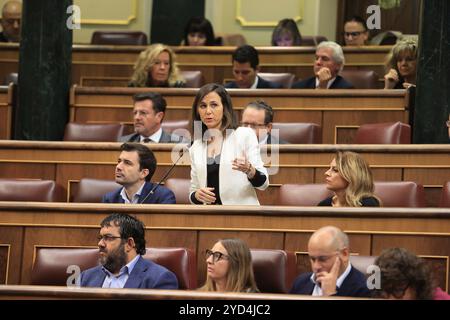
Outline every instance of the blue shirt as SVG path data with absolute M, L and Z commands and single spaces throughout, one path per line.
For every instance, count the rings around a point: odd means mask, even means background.
M 102 286 L 102 288 L 123 288 L 127 282 L 128 278 L 137 262 L 140 256 L 141 255 L 135 255 L 137 256 L 126 265 L 121 268 L 119 272 L 119 275 L 116 276 L 104 267 L 101 269 L 105 272 L 106 276 Z

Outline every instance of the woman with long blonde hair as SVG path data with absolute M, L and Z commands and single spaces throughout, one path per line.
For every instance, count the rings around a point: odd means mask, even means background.
M 171 48 L 162 44 L 153 44 L 139 54 L 139 56 L 134 66 L 134 71 L 129 86 L 132 87 L 185 87 L 185 82 L 181 75 L 177 66 L 175 54 Z
M 359 154 L 352 152 L 340 152 L 336 154 L 335 158 L 331 161 L 330 168 L 325 172 L 327 189 L 333 191 L 334 195 L 322 201 L 317 205 L 321 206 L 352 207 L 357 207 L 366 206 L 379 207 L 381 203 L 379 199 L 374 194 L 374 185 L 372 173 L 368 164 Z
M 198 290 L 205 291 L 230 292 L 245 292 L 250 293 L 259 292 L 255 280 L 253 270 L 251 254 L 250 250 L 245 242 L 240 239 L 223 239 L 216 242 L 211 250 L 206 250 L 207 276 L 205 284 Z

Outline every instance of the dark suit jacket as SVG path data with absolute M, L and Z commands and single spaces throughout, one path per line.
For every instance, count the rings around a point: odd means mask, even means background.
M 1 32 L 0 35 L 0 42 L 9 42 L 7 38 L 5 36 L 3 32 Z
M 177 135 L 168 133 L 163 130 L 162 133 L 159 143 L 179 143 L 185 141 L 182 139 L 184 138 Z M 139 142 L 140 140 L 140 135 L 136 133 L 134 133 L 129 135 L 123 136 L 119 138 L 119 142 Z
M 359 297 L 370 297 L 370 292 L 367 287 L 365 275 L 353 267 L 351 267 L 351 270 L 343 282 L 340 288 L 337 288 L 336 296 Z M 312 295 L 314 288 L 315 284 L 310 279 L 312 272 L 307 272 L 309 273 L 304 273 L 297 277 L 292 288 L 290 292 L 291 294 L 295 294 Z
M 316 77 L 312 77 L 307 79 L 294 83 L 291 88 L 294 89 L 315 89 L 316 87 Z M 337 75 L 335 80 L 329 89 L 354 89 L 354 86 L 343 78 L 341 76 Z
M 266 144 L 272 144 L 272 135 L 270 134 L 268 134 L 268 137 L 266 141 Z M 278 138 L 278 144 L 290 144 L 290 143 L 280 138 Z
M 139 198 L 139 204 L 146 197 L 144 204 L 176 204 L 176 199 L 174 193 L 169 189 L 160 185 L 155 189 L 153 194 L 147 197 L 150 191 L 157 185 L 150 182 L 145 182 L 144 189 L 143 187 L 142 193 Z M 102 199 L 102 203 L 124 203 L 124 201 L 120 194 L 122 187 L 112 192 L 107 193 Z
M 380 207 L 380 203 L 379 202 L 376 198 L 372 197 L 365 197 L 361 199 L 362 208 L 363 207 Z M 321 201 L 317 206 L 332 206 L 332 201 L 333 197 L 329 197 Z
M 178 289 L 178 282 L 174 273 L 163 267 L 151 261 L 145 260 L 140 256 L 123 288 L 161 289 Z M 80 283 L 82 287 L 102 287 L 104 281 L 106 277 L 106 273 L 102 270 L 102 266 L 98 266 L 93 268 L 86 270 L 81 273 Z
M 262 78 L 258 76 L 258 80 L 257 89 L 280 89 L 281 87 L 281 85 L 277 83 L 272 82 L 265 80 Z M 225 88 L 236 89 L 234 88 L 239 88 L 236 82 L 234 81 L 232 82 L 230 82 L 225 85 Z

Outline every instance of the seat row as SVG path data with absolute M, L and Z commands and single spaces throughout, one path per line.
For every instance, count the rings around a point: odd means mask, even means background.
M 54 202 L 65 202 L 64 189 L 53 181 L 47 180 L 22 180 L 0 179 L 0 201 L 31 201 Z M 375 195 L 380 198 L 384 207 L 425 207 L 425 198 L 423 186 L 414 182 L 406 181 L 401 181 L 397 182 L 375 182 Z M 315 206 L 322 200 L 332 195 L 331 192 L 327 189 L 325 184 L 284 184 L 279 188 L 278 204 L 286 206 Z M 110 180 L 105 180 L 84 178 L 80 180 L 77 190 L 73 197 L 72 202 L 96 203 L 101 202 L 102 196 L 108 192 L 115 190 L 121 186 Z M 190 204 L 188 196 L 190 183 L 190 179 L 183 179 L 171 178 L 166 181 L 165 186 L 173 191 L 177 200 L 177 204 Z M 440 203 L 439 207 L 450 207 L 450 180 L 442 188 Z
M 97 248 L 49 247 L 37 247 L 32 270 L 31 281 L 33 285 L 48 285 L 67 286 L 70 275 L 77 271 L 82 271 L 98 265 L 99 252 Z M 251 249 L 252 261 L 255 278 L 259 290 L 264 293 L 288 293 L 297 274 L 296 265 L 296 257 L 294 252 L 275 249 Z M 143 257 L 165 267 L 174 273 L 177 277 L 180 289 L 193 290 L 199 287 L 197 280 L 197 257 L 193 250 L 185 248 L 147 248 L 146 253 Z M 375 261 L 375 257 L 369 256 L 351 256 L 350 260 L 353 266 L 364 274 L 368 273 L 366 268 Z M 69 284 L 73 284 L 74 277 L 69 279 Z
M 386 123 L 364 124 L 359 127 L 356 132 L 354 142 L 356 144 L 411 144 L 411 126 L 400 122 Z M 117 142 L 120 137 L 130 132 L 128 125 L 114 123 L 102 124 L 96 124 L 69 122 L 65 127 L 64 141 L 84 141 Z M 293 144 L 318 144 L 322 142 L 322 135 L 320 126 L 314 123 L 307 123 L 293 122 L 289 123 L 273 122 L 273 129 L 279 130 L 279 138 Z M 162 122 L 162 129 L 170 133 L 178 129 L 184 129 L 186 134 L 184 136 L 189 139 L 188 128 L 189 124 L 189 120 L 169 121 Z
M 379 75 L 374 70 L 345 69 L 340 72 L 340 75 L 348 81 L 357 89 L 381 89 L 383 84 L 379 79 Z M 291 88 L 297 77 L 292 73 L 277 73 L 261 72 L 257 75 L 268 81 L 279 84 L 282 88 L 287 89 Z M 201 88 L 206 82 L 203 73 L 199 70 L 182 70 L 180 72 L 186 83 L 186 88 Z M 88 86 L 109 86 L 126 87 L 130 79 L 126 78 L 109 78 L 90 80 L 92 82 L 81 83 L 81 85 Z M 18 73 L 9 73 L 2 82 L 6 85 L 11 83 L 18 84 Z M 227 78 L 223 81 L 226 82 Z

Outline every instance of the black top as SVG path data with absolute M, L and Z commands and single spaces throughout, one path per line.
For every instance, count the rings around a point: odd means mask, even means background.
M 365 197 L 361 199 L 362 208 L 363 207 L 380 207 L 380 203 L 379 202 L 376 198 L 372 197 Z M 332 196 L 321 201 L 318 205 L 319 206 L 332 206 Z
M 220 196 L 219 187 L 219 182 L 220 160 L 220 154 L 214 158 L 210 157 L 207 158 L 207 186 L 215 189 L 213 191 L 216 198 L 216 202 L 214 204 L 218 205 L 222 204 Z M 248 179 L 253 186 L 258 187 L 264 184 L 267 178 L 264 174 L 257 170 L 255 170 L 255 175 L 252 179 Z M 195 191 L 191 195 L 191 201 L 195 204 L 204 204 L 195 198 Z

